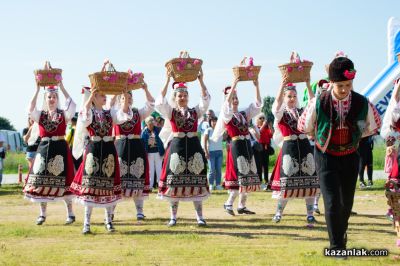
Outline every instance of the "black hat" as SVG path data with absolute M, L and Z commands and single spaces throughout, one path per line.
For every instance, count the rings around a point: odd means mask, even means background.
M 329 68 L 329 80 L 333 82 L 338 82 L 342 81 L 353 80 L 357 71 L 354 68 L 354 63 L 349 59 L 345 57 L 337 57 L 330 63 Z

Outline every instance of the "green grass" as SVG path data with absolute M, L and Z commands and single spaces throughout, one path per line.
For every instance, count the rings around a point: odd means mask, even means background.
M 28 170 L 28 162 L 26 159 L 26 154 L 22 152 L 7 152 L 6 157 L 4 161 L 4 168 L 3 173 L 6 174 L 14 174 L 18 173 L 18 165 L 21 164 L 23 168 L 23 172 L 27 172 Z
M 314 229 L 306 229 L 305 224 L 305 207 L 304 200 L 293 200 L 288 203 L 281 223 L 275 225 L 271 220 L 276 204 L 269 192 L 252 193 L 248 200 L 248 207 L 257 212 L 255 216 L 238 216 L 232 217 L 223 212 L 222 206 L 228 195 L 225 191 L 214 192 L 204 205 L 204 214 L 209 226 L 205 228 L 198 228 L 195 223 L 193 205 L 188 202 L 181 202 L 178 213 L 178 225 L 174 228 L 165 227 L 169 216 L 168 203 L 156 199 L 153 193 L 145 203 L 146 220 L 140 224 L 134 220 L 135 212 L 132 200 L 122 202 L 117 206 L 115 222 L 116 232 L 112 234 L 107 233 L 102 225 L 104 214 L 103 209 L 95 209 L 92 218 L 92 235 L 81 236 L 83 209 L 80 205 L 74 205 L 77 222 L 70 226 L 63 225 L 65 217 L 65 208 L 62 202 L 49 203 L 47 220 L 43 226 L 36 226 L 34 222 L 38 214 L 38 206 L 23 199 L 20 185 L 6 185 L 0 188 L 0 265 L 109 265 L 113 264 L 122 265 L 364 265 L 393 265 L 398 264 L 399 249 L 395 246 L 396 235 L 391 223 L 383 217 L 387 208 L 383 188 L 383 181 L 378 180 L 372 189 L 356 192 L 354 209 L 359 214 L 350 218 L 349 235 L 349 248 L 388 249 L 390 253 L 388 257 L 351 257 L 346 261 L 339 261 L 323 256 L 323 248 L 329 244 L 323 216 L 317 216 L 318 223 Z

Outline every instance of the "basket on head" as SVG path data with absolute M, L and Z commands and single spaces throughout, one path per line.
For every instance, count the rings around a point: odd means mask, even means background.
M 97 72 L 89 75 L 92 89 L 97 89 L 101 92 L 105 94 L 110 94 L 117 95 L 122 93 L 127 87 L 128 78 L 129 74 L 126 72 L 117 72 L 114 67 L 109 61 L 102 68 L 101 72 Z M 105 69 L 108 64 L 108 70 Z
M 281 72 L 283 80 L 284 80 L 288 83 L 292 83 L 305 82 L 306 80 L 310 80 L 310 73 L 313 63 L 305 60 L 301 61 L 299 56 L 296 52 L 292 52 L 291 58 L 290 59 L 290 63 L 284 64 L 279 66 L 279 68 Z
M 249 61 L 247 65 L 246 66 L 246 61 L 247 57 L 244 57 L 239 66 L 237 66 L 233 67 L 233 71 L 235 78 L 239 78 L 240 81 L 242 81 L 257 80 L 261 67 L 262 66 L 254 66 L 253 63 L 253 58 L 251 57 L 250 56 Z
M 36 83 L 40 86 L 57 86 L 60 82 L 62 79 L 62 75 L 61 77 L 62 69 L 52 68 L 50 62 L 46 60 L 45 64 L 44 69 L 39 69 L 34 71 Z
M 128 73 L 127 91 L 143 88 L 144 84 L 144 74 L 140 72 L 138 73 L 133 73 L 129 68 Z
M 203 62 L 201 59 L 191 58 L 190 57 L 187 51 L 181 51 L 179 58 L 175 58 L 168 61 L 165 65 L 168 71 L 176 82 L 190 82 L 196 80 L 199 74 Z

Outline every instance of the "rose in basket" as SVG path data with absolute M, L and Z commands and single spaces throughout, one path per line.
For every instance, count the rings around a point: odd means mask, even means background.
M 57 86 L 62 80 L 62 74 L 61 76 L 62 71 L 61 69 L 53 68 L 51 66 L 50 62 L 46 61 L 43 69 L 36 70 L 34 71 L 36 83 L 40 86 Z
M 133 73 L 129 68 L 128 72 L 129 76 L 128 77 L 128 86 L 127 90 L 133 90 L 142 88 L 144 83 L 144 74 L 140 72 L 136 73 Z
M 127 87 L 129 73 L 125 72 L 117 72 L 112 63 L 106 60 L 103 65 L 101 72 L 97 72 L 89 75 L 90 80 L 91 82 L 92 88 L 97 89 L 101 92 L 105 94 L 115 94 L 113 95 L 121 94 L 121 92 L 125 91 Z M 109 67 L 106 69 L 107 65 Z
M 176 82 L 190 82 L 196 80 L 202 65 L 202 59 L 190 58 L 188 51 L 181 51 L 179 57 L 180 58 L 175 58 L 168 61 L 165 65 L 168 71 Z
M 292 83 L 305 82 L 310 79 L 310 73 L 313 63 L 307 60 L 301 60 L 300 57 L 297 52 L 292 52 L 290 59 L 290 63 L 284 64 L 279 66 L 280 69 L 282 74 L 283 80 L 284 80 L 288 83 Z
M 254 66 L 254 61 L 253 57 L 249 57 L 248 63 L 246 66 L 246 63 L 247 57 L 244 57 L 239 66 L 237 66 L 233 67 L 234 76 L 240 80 L 240 81 L 257 80 L 261 67 L 262 66 Z

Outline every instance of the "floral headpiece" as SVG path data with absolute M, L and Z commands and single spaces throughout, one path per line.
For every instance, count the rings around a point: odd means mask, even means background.
M 173 90 L 177 92 L 187 92 L 187 88 L 186 83 L 182 82 L 174 82 L 172 85 Z
M 287 83 L 284 88 L 284 92 L 289 91 L 296 91 L 296 87 L 294 83 Z

